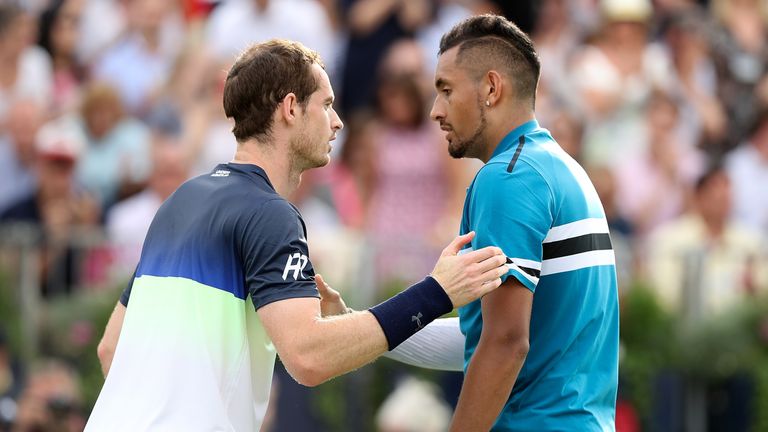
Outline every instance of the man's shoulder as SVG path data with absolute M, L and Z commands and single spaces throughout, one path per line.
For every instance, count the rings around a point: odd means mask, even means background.
M 284 199 L 274 191 L 267 181 L 259 176 L 241 172 L 223 165 L 219 165 L 210 171 L 192 178 L 183 183 L 178 190 L 194 194 L 209 194 L 212 198 L 223 201 L 227 201 L 231 205 L 237 205 L 248 206 L 276 199 Z
M 496 156 L 490 160 L 478 171 L 474 183 L 475 188 L 481 190 L 489 189 L 494 190 L 499 187 L 508 186 L 518 186 L 522 184 L 529 188 L 534 187 L 537 185 L 543 186 L 550 183 L 549 179 L 550 175 L 542 168 L 542 164 L 538 162 L 528 154 L 521 152 L 516 157 L 514 149 L 512 152 L 504 152 Z

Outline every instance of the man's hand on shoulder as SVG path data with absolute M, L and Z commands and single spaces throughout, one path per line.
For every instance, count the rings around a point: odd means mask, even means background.
M 475 235 L 474 231 L 470 233 L 456 237 L 443 251 L 431 275 L 443 288 L 455 307 L 461 307 L 479 298 L 502 285 L 500 277 L 507 272 L 505 256 L 499 247 L 487 247 L 464 254 L 458 255 L 463 246 L 470 242 Z

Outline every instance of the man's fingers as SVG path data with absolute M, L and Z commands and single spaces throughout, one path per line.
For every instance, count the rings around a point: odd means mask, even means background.
M 474 263 L 478 263 L 486 260 L 489 258 L 499 255 L 503 256 L 503 253 L 499 247 L 489 246 L 484 248 L 462 255 L 462 258 L 464 258 L 465 262 Z
M 328 292 L 329 287 L 320 274 L 316 274 L 314 279 L 316 283 L 318 290 L 320 291 L 321 295 L 329 293 Z
M 499 268 L 503 268 L 505 272 L 507 271 L 506 262 L 506 255 L 495 255 L 482 261 L 478 265 L 478 269 L 483 273 L 491 270 Z
M 479 291 L 480 297 L 481 297 L 497 288 L 501 286 L 502 282 L 500 278 L 496 277 L 496 278 L 486 282 L 480 285 Z
M 457 237 L 443 250 L 443 255 L 457 255 L 460 250 L 474 238 L 476 232 L 472 231 L 468 233 Z

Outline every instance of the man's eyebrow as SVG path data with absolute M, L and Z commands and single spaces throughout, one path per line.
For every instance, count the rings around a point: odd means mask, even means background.
M 334 96 L 329 96 L 325 98 L 323 102 L 325 104 L 331 104 L 333 103 L 335 99 Z
M 438 88 L 438 89 L 447 85 L 447 81 L 442 78 L 438 78 L 435 82 L 435 87 Z

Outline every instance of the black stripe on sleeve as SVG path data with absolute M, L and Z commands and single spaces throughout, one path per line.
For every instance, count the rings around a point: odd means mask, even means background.
M 519 157 L 525 142 L 525 137 L 524 135 L 519 137 L 519 143 L 514 154 L 514 155 L 507 168 L 507 173 L 511 173 Z
M 518 268 L 526 273 L 531 276 L 538 278 L 540 278 L 540 270 L 519 266 L 518 267 Z
M 535 269 L 526 267 L 520 266 L 514 262 L 511 258 L 507 257 L 506 258 L 506 263 L 509 264 L 515 264 L 518 268 L 526 273 L 531 276 L 538 278 L 540 277 L 540 270 Z
M 608 233 L 593 233 L 543 244 L 543 260 L 552 259 L 591 251 L 612 249 L 610 237 Z

